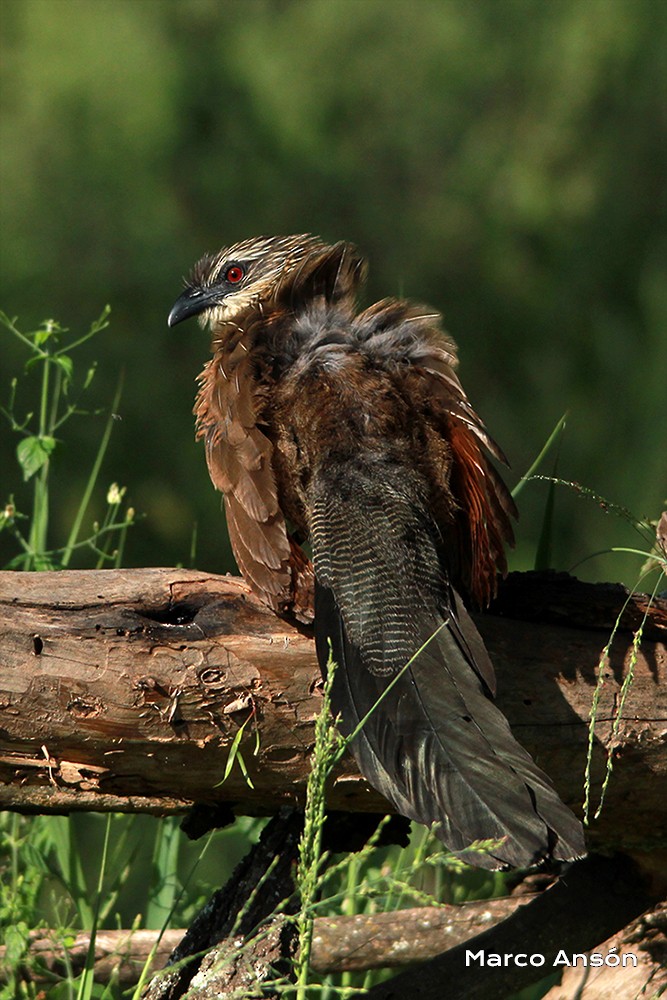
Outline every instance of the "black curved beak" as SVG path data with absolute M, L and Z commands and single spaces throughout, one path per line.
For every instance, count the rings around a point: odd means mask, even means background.
M 170 328 L 186 319 L 200 314 L 216 302 L 219 294 L 213 289 L 203 289 L 195 287 L 186 289 L 175 302 L 169 314 L 167 322 Z

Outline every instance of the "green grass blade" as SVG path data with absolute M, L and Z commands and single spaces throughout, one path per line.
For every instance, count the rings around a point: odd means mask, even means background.
M 555 451 L 552 480 L 549 484 L 540 534 L 535 559 L 534 569 L 538 571 L 544 571 L 553 567 L 552 543 L 553 537 L 555 503 L 555 479 L 558 468 L 562 439 L 562 435 L 565 425 L 567 413 L 561 419 L 548 440 L 537 461 L 541 461 L 551 447 L 555 445 Z
M 131 1000 L 139 1000 L 142 994 L 150 973 L 155 955 L 158 949 L 164 931 L 168 926 L 176 907 L 185 893 L 193 877 L 196 870 L 201 863 L 213 839 L 212 833 L 206 840 L 200 852 L 182 883 L 182 887 L 174 900 L 171 910 L 163 921 L 160 931 L 141 971 L 138 982 L 131 995 Z
M 569 411 L 566 411 L 558 421 L 542 449 L 526 473 L 524 474 L 511 492 L 512 497 L 516 499 L 525 485 L 535 473 L 544 460 L 551 449 L 561 436 L 566 426 Z
M 170 816 L 161 821 L 157 827 L 152 862 L 152 882 L 146 911 L 145 924 L 146 928 L 161 928 L 172 912 L 177 894 L 177 881 L 176 876 L 181 834 L 180 827 L 180 817 Z
M 78 844 L 73 824 L 70 817 L 53 816 L 48 818 L 48 828 L 50 840 L 58 867 L 54 873 L 62 882 L 74 903 L 82 930 L 91 927 L 94 911 L 89 902 L 89 892 L 81 861 L 82 853 Z
M 553 563 L 552 558 L 552 547 L 554 512 L 555 510 L 555 485 L 550 482 L 547 494 L 541 529 L 536 552 L 534 565 L 534 569 L 540 571 L 546 570 L 552 567 Z
M 109 442 L 113 425 L 113 415 L 116 411 L 121 398 L 124 378 L 121 374 L 109 414 L 106 423 L 103 435 L 75 517 L 65 547 L 61 562 L 64 569 L 69 563 L 73 550 L 78 539 L 82 523 L 92 495 Z
M 90 939 L 85 962 L 79 985 L 77 1000 L 91 1000 L 94 984 L 95 946 L 107 860 L 112 819 L 112 815 L 107 813 L 104 843 L 98 877 L 96 896 L 92 914 L 92 919 L 90 927 Z

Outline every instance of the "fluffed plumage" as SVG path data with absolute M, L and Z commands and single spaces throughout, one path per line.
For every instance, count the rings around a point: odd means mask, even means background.
M 513 500 L 487 457 L 505 459 L 467 399 L 456 374 L 456 346 L 441 330 L 439 314 L 405 301 L 385 299 L 362 312 L 356 310 L 356 291 L 365 274 L 365 264 L 350 243 L 327 245 L 310 236 L 252 239 L 202 259 L 169 316 L 170 326 L 193 314 L 212 328 L 213 356 L 202 373 L 195 412 L 213 482 L 224 494 L 230 537 L 239 568 L 253 589 L 272 607 L 307 619 L 314 598 L 317 650 L 323 672 L 331 646 L 337 666 L 332 698 L 343 731 L 349 735 L 370 711 L 371 715 L 351 746 L 363 774 L 401 813 L 425 824 L 438 823 L 438 836 L 461 857 L 483 867 L 525 866 L 547 859 L 568 860 L 585 853 L 582 828 L 545 775 L 512 736 L 507 721 L 493 703 L 495 680 L 492 664 L 458 591 L 484 606 L 494 594 L 498 572 L 505 572 L 504 544 L 512 543 Z M 501 841 L 489 854 L 465 851 L 473 840 Z M 300 545 L 308 538 L 313 549 L 312 567 Z

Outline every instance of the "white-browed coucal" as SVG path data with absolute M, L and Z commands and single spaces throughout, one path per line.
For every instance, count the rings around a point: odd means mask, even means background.
M 525 866 L 547 859 L 568 860 L 585 853 L 582 825 L 560 800 L 551 782 L 513 737 L 506 719 L 493 703 L 495 676 L 488 654 L 459 594 L 485 606 L 495 591 L 497 574 L 505 570 L 504 544 L 512 541 L 513 500 L 486 455 L 505 460 L 467 399 L 456 374 L 456 346 L 442 331 L 438 313 L 403 300 L 385 299 L 360 312 L 355 300 L 366 266 L 353 246 L 301 236 L 250 239 L 200 260 L 170 314 L 170 326 L 196 314 L 211 329 L 213 355 L 201 375 L 195 413 L 213 484 L 223 492 L 230 538 L 238 565 L 250 586 L 275 610 L 303 615 L 314 580 L 315 628 L 320 665 L 325 671 L 331 645 L 336 665 L 331 703 L 348 735 L 372 711 L 352 748 L 363 775 L 403 814 L 424 824 L 438 823 L 437 836 L 464 858 L 484 867 Z M 489 854 L 465 852 L 473 840 L 499 841 Z M 300 545 L 307 538 L 312 546 L 312 567 Z

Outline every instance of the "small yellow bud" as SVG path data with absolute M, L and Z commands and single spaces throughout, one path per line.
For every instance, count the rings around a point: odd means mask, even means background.
M 116 483 L 112 483 L 107 494 L 107 503 L 110 505 L 115 506 L 119 505 L 126 491 L 126 487 L 121 487 Z

